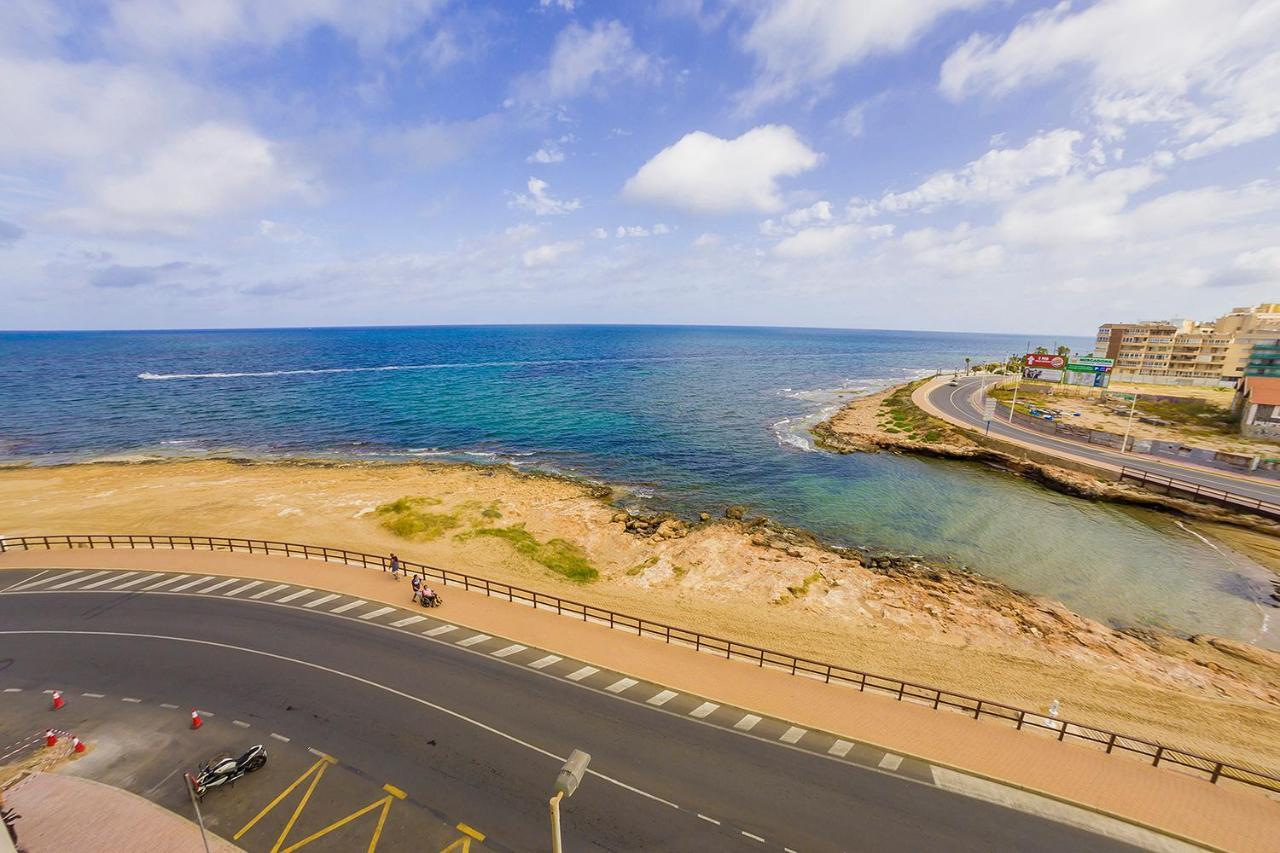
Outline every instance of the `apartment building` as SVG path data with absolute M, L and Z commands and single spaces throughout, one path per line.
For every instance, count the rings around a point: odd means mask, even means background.
M 1237 308 L 1213 321 L 1200 323 L 1190 320 L 1149 321 L 1131 323 L 1111 323 L 1100 326 L 1095 343 L 1094 355 L 1116 359 L 1114 377 L 1163 384 L 1209 385 L 1233 383 L 1245 374 L 1254 345 L 1273 343 L 1280 334 L 1280 303 L 1267 303 L 1258 306 Z

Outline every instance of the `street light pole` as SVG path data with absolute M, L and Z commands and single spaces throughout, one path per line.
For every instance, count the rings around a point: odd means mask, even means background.
M 559 804 L 564 795 L 563 792 L 558 792 L 549 800 L 549 807 L 552 835 L 552 853 L 562 853 L 562 845 L 560 821 Z
M 1135 391 L 1132 398 L 1131 410 L 1127 420 L 1126 429 L 1122 443 L 1121 454 L 1126 453 L 1128 448 L 1128 441 L 1136 409 L 1137 392 Z
M 1010 406 L 1010 411 L 1008 421 L 1011 425 L 1013 421 L 1014 409 L 1016 405 L 1022 372 L 1020 367 L 1016 379 L 1014 392 Z
M 555 792 L 549 801 L 549 808 L 552 836 L 552 853 L 562 853 L 562 844 L 559 806 L 562 799 L 572 796 L 581 782 L 590 760 L 591 756 L 583 751 L 574 749 L 559 772 L 554 787 Z

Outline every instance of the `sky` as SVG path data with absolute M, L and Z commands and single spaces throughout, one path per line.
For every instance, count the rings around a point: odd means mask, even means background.
M 66 329 L 489 323 L 689 323 L 1091 334 L 1101 322 L 1172 317 L 1212 318 L 1234 306 L 1280 300 L 1280 0 L 1101 0 L 1093 3 L 1002 0 L 512 0 L 488 3 L 453 0 L 7 0 L 0 21 L 0 329 Z

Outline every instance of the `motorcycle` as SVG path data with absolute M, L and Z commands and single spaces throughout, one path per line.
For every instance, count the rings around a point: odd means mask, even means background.
M 229 755 L 218 756 L 200 765 L 198 774 L 193 777 L 188 774 L 195 795 L 202 798 L 208 789 L 234 782 L 246 774 L 254 772 L 262 768 L 268 759 L 264 745 L 254 745 L 238 758 L 234 758 Z

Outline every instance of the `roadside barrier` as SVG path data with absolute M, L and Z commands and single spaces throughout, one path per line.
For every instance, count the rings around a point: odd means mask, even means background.
M 1150 760 L 1153 766 L 1170 765 L 1214 782 L 1233 781 L 1280 794 L 1280 776 L 1260 768 L 1231 763 L 1185 750 L 958 693 L 734 641 L 475 576 L 400 559 L 399 570 L 439 582 L 564 615 L 680 645 L 830 683 L 837 683 L 890 695 L 897 699 L 972 715 L 973 719 L 994 718 L 1022 730 L 1050 732 L 1058 740 L 1079 740 L 1104 749 L 1106 753 L 1129 752 Z M 391 558 L 343 549 L 255 539 L 200 536 L 83 534 L 0 538 L 0 553 L 10 550 L 102 549 L 193 550 L 241 552 L 319 560 L 388 571 Z M 192 729 L 202 725 L 197 710 L 192 710 Z
M 1247 509 L 1274 518 L 1280 518 L 1280 504 L 1273 503 L 1227 491 L 1122 466 L 1119 478 L 1120 482 L 1129 481 L 1150 489 L 1163 489 L 1164 493 L 1187 498 L 1195 502 L 1210 502 L 1231 508 Z

